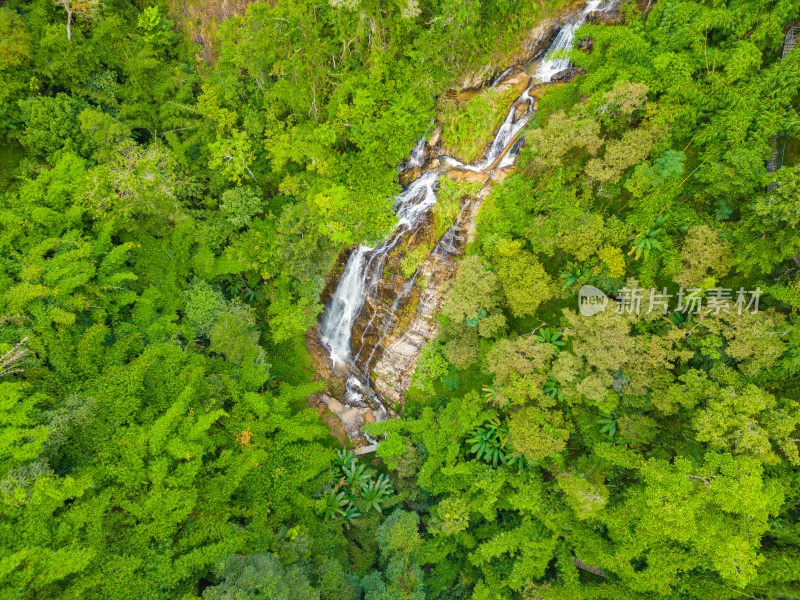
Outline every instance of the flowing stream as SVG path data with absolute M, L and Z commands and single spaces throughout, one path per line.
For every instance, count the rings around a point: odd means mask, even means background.
M 517 137 L 525 126 L 534 107 L 534 100 L 529 94 L 530 84 L 513 103 L 504 121 L 497 131 L 483 159 L 472 165 L 465 165 L 450 157 L 441 156 L 437 167 L 424 169 L 422 176 L 412 183 L 395 199 L 394 210 L 398 220 L 394 229 L 387 239 L 372 247 L 360 245 L 351 252 L 343 274 L 323 316 L 321 327 L 321 341 L 329 352 L 333 365 L 349 371 L 343 403 L 350 406 L 363 407 L 371 406 L 378 421 L 387 418 L 387 411 L 369 387 L 369 366 L 374 354 L 393 325 L 393 316 L 401 301 L 410 294 L 417 273 L 399 291 L 388 316 L 378 333 L 379 339 L 367 357 L 363 356 L 364 344 L 358 349 L 351 348 L 353 327 L 363 308 L 365 302 L 378 288 L 389 253 L 407 236 L 417 231 L 423 223 L 428 212 L 437 200 L 437 188 L 439 177 L 448 170 L 456 168 L 487 174 L 496 169 L 512 166 L 519 153 L 522 139 Z M 569 67 L 570 60 L 560 57 L 572 48 L 576 29 L 584 23 L 589 13 L 598 9 L 603 0 L 590 0 L 575 22 L 563 25 L 550 47 L 531 84 L 549 82 L 554 74 Z M 411 152 L 407 165 L 422 168 L 426 146 L 426 138 L 422 137 Z M 439 241 L 433 251 L 438 252 L 442 247 L 452 243 L 452 232 L 459 225 L 464 211 L 463 206 L 458 221 Z M 366 326 L 367 331 L 371 329 L 380 309 L 374 306 L 373 316 Z M 501 82 L 513 69 L 507 69 L 492 84 L 491 88 Z M 520 103 L 527 105 L 520 115 Z

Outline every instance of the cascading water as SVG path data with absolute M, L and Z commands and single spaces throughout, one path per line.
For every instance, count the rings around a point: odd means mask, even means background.
M 586 6 L 575 23 L 565 24 L 559 31 L 555 39 L 548 50 L 545 58 L 540 65 L 535 76 L 541 83 L 550 82 L 555 74 L 570 67 L 570 60 L 561 56 L 572 49 L 576 30 L 585 23 L 586 19 L 589 14 L 598 10 L 604 0 L 589 0 Z
M 350 352 L 350 340 L 353 324 L 364 302 L 363 288 L 364 284 L 363 269 L 366 253 L 372 249 L 360 244 L 351 254 L 334 296 L 326 311 L 322 326 L 322 342 L 329 350 L 332 361 L 337 365 L 344 364 L 349 356 Z
M 517 110 L 517 106 L 520 102 L 524 102 L 530 107 L 532 103 L 532 99 L 529 94 L 530 85 L 512 105 L 502 125 L 498 130 L 486 155 L 484 160 L 479 167 L 479 171 L 489 169 L 512 140 L 514 140 L 527 123 L 528 119 L 526 115 L 515 121 L 514 118 Z M 510 166 L 516 157 L 515 155 L 510 163 L 504 166 Z
M 421 167 L 424 156 L 424 152 L 426 143 L 426 137 L 422 136 L 413 149 L 408 160 L 408 165 L 412 167 Z
M 381 275 L 384 259 L 404 234 L 414 229 L 436 200 L 435 186 L 439 176 L 439 171 L 429 171 L 407 187 L 401 195 L 397 197 L 394 208 L 398 219 L 397 225 L 388 239 L 374 247 L 359 245 L 350 255 L 342 277 L 324 315 L 321 330 L 321 340 L 328 350 L 334 365 L 344 366 L 351 354 L 350 344 L 353 326 L 364 303 L 366 289 L 370 286 L 377 286 Z
M 441 156 L 437 167 L 426 170 L 396 198 L 394 210 L 398 220 L 395 228 L 386 240 L 373 247 L 359 245 L 349 256 L 344 272 L 323 316 L 320 336 L 335 366 L 347 368 L 348 376 L 343 402 L 349 406 L 363 407 L 370 406 L 377 420 L 387 419 L 388 412 L 371 390 L 368 383 L 371 360 L 393 325 L 396 311 L 413 286 L 417 273 L 399 289 L 387 317 L 377 332 L 378 340 L 366 357 L 362 355 L 366 333 L 372 328 L 378 314 L 376 308 L 361 335 L 362 343 L 355 353 L 351 345 L 353 328 L 365 304 L 365 299 L 378 290 L 388 256 L 402 239 L 418 230 L 430 209 L 437 201 L 436 190 L 440 174 L 455 168 L 486 174 L 513 165 L 523 142 L 518 136 L 527 123 L 535 101 L 529 94 L 530 85 L 514 102 L 482 160 L 474 165 L 465 165 L 450 157 Z M 576 22 L 564 25 L 548 50 L 547 57 L 540 65 L 535 78 L 542 82 L 549 82 L 555 73 L 569 67 L 569 59 L 557 58 L 559 52 L 571 50 L 576 29 L 584 23 L 588 14 L 598 9 L 603 0 L 590 0 Z M 436 244 L 431 254 L 453 247 L 453 232 L 460 226 L 464 210 L 463 206 L 457 222 Z M 422 167 L 427 139 L 422 137 L 411 152 L 407 165 L 413 167 Z M 506 70 L 493 82 L 492 87 L 498 84 L 511 70 Z

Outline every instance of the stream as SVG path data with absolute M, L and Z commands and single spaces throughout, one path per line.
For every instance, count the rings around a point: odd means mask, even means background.
M 394 211 L 397 217 L 396 227 L 385 240 L 373 246 L 360 245 L 351 252 L 337 287 L 324 311 L 320 328 L 320 338 L 335 368 L 348 374 L 344 395 L 341 401 L 344 406 L 371 409 L 377 421 L 385 420 L 394 412 L 387 409 L 370 387 L 370 365 L 383 340 L 392 328 L 397 307 L 411 292 L 417 273 L 399 290 L 387 318 L 381 321 L 377 342 L 367 354 L 363 341 L 358 348 L 351 347 L 353 328 L 364 307 L 365 300 L 375 292 L 380 284 L 387 258 L 401 241 L 416 233 L 424 224 L 429 211 L 436 203 L 439 177 L 454 168 L 486 174 L 512 166 L 518 157 L 522 142 L 520 134 L 535 111 L 535 100 L 528 94 L 532 86 L 550 82 L 553 76 L 570 66 L 570 60 L 562 56 L 573 47 L 576 31 L 591 13 L 598 10 L 603 0 L 589 0 L 583 11 L 561 27 L 527 87 L 511 105 L 506 117 L 496 132 L 484 157 L 467 166 L 451 157 L 440 156 L 438 161 L 431 161 L 435 166 L 423 166 L 427 137 L 422 137 L 414 147 L 407 162 L 407 167 L 422 167 L 422 175 L 410 184 L 395 198 Z M 447 250 L 447 240 L 460 225 L 465 212 L 463 206 L 458 221 L 437 243 L 430 255 Z M 513 71 L 509 67 L 490 86 L 496 87 Z M 378 312 L 376 309 L 366 327 L 368 331 L 372 329 Z M 528 108 L 521 114 L 517 107 L 523 102 Z M 367 436 L 371 444 L 376 442 Z

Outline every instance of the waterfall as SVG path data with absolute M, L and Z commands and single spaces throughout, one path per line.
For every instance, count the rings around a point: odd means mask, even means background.
M 353 325 L 359 313 L 364 301 L 362 272 L 366 254 L 371 248 L 360 244 L 352 253 L 347 263 L 345 270 L 330 304 L 326 311 L 322 326 L 322 342 L 328 348 L 333 363 L 337 365 L 344 364 L 349 356 L 350 352 L 350 339 Z
M 424 152 L 426 143 L 426 137 L 422 136 L 413 149 L 409 157 L 408 161 L 408 165 L 412 167 L 421 167 L 424 156 Z
M 523 128 L 527 123 L 527 116 L 524 116 L 518 120 L 514 121 L 517 106 L 519 102 L 526 102 L 530 108 L 532 99 L 529 95 L 530 85 L 512 105 L 502 125 L 498 130 L 486 155 L 484 160 L 478 168 L 482 171 L 488 169 Z
M 571 64 L 568 58 L 558 57 L 572 49 L 576 30 L 585 23 L 587 16 L 592 12 L 597 11 L 603 0 L 589 0 L 586 6 L 575 23 L 567 24 L 560 29 L 555 39 L 548 50 L 547 55 L 540 65 L 535 76 L 541 83 L 550 82 L 553 75 L 568 68 Z
M 397 220 L 394 229 L 386 239 L 373 247 L 361 244 L 351 252 L 343 274 L 334 293 L 325 310 L 321 324 L 321 340 L 328 351 L 333 365 L 347 368 L 348 376 L 343 402 L 358 407 L 370 406 L 377 420 L 384 420 L 388 415 L 387 410 L 369 388 L 369 370 L 372 357 L 393 327 L 394 313 L 411 292 L 417 273 L 399 289 L 392 305 L 390 318 L 381 323 L 377 336 L 379 341 L 372 348 L 365 362 L 362 353 L 366 333 L 371 331 L 378 316 L 378 307 L 374 307 L 373 314 L 361 335 L 362 345 L 356 352 L 351 343 L 353 328 L 368 297 L 379 289 L 385 263 L 390 253 L 405 236 L 417 231 L 429 211 L 436 204 L 438 179 L 444 172 L 455 168 L 488 174 L 499 168 L 509 167 L 517 160 L 523 141 L 516 137 L 527 124 L 534 102 L 529 94 L 530 86 L 513 102 L 482 160 L 472 165 L 465 165 L 451 157 L 441 156 L 436 167 L 423 170 L 423 175 L 409 185 L 395 198 L 394 209 Z M 569 66 L 569 59 L 551 58 L 554 54 L 571 49 L 576 29 L 584 23 L 588 14 L 598 9 L 603 0 L 590 0 L 576 22 L 563 26 L 549 49 L 547 57 L 540 65 L 535 78 L 547 83 L 555 73 Z M 423 136 L 415 145 L 407 162 L 407 166 L 422 168 L 427 138 Z M 461 210 L 457 223 L 437 243 L 432 254 L 441 251 L 448 251 L 453 241 L 453 233 L 460 225 L 466 204 Z M 501 81 L 511 70 L 507 69 L 494 81 L 492 87 Z M 518 115 L 521 102 L 528 108 Z
M 382 274 L 383 260 L 397 244 L 403 235 L 415 229 L 421 220 L 436 201 L 435 187 L 439 176 L 439 171 L 429 171 L 409 185 L 396 199 L 394 208 L 398 221 L 390 237 L 385 241 L 371 248 L 361 244 L 351 253 L 340 281 L 323 317 L 321 329 L 321 340 L 330 353 L 334 365 L 345 365 L 351 353 L 350 345 L 353 326 L 364 303 L 367 286 L 377 287 Z

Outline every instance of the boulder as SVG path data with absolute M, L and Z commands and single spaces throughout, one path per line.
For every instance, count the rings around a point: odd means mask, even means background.
M 399 180 L 402 185 L 407 185 L 411 183 L 420 177 L 422 173 L 421 167 L 413 167 L 404 171 L 400 175 Z
M 335 414 L 341 415 L 345 408 L 343 404 L 337 400 L 331 398 L 325 403 L 328 405 L 328 409 Z M 325 401 L 325 397 L 323 397 L 323 401 Z
M 495 89 L 500 93 L 505 92 L 510 89 L 514 89 L 521 93 L 525 90 L 530 82 L 531 76 L 520 67 L 516 67 L 498 83 Z
M 446 173 L 447 177 L 454 181 L 478 181 L 484 184 L 489 178 L 489 174 L 458 167 L 450 170 Z
M 343 428 L 350 438 L 355 438 L 361 435 L 361 428 L 364 423 L 362 409 L 351 407 L 347 407 L 339 415 L 341 419 Z
M 437 147 L 441 139 L 442 132 L 443 128 L 441 124 L 438 124 L 432 133 L 428 141 L 428 147 L 432 149 Z
M 554 74 L 551 78 L 551 82 L 566 83 L 574 79 L 578 75 L 586 74 L 586 70 L 580 67 L 572 67 L 572 66 L 568 68 Z
M 591 12 L 587 17 L 587 21 L 591 24 L 624 25 L 624 14 L 621 13 L 621 2 L 615 2 L 607 10 Z M 651 4 L 646 0 L 637 0 L 637 6 L 644 15 L 647 11 L 647 7 Z
M 526 64 L 544 57 L 550 47 L 558 34 L 559 30 L 559 26 L 554 22 L 547 22 L 534 29 L 529 35 L 529 38 L 523 44 L 524 56 L 522 61 Z

